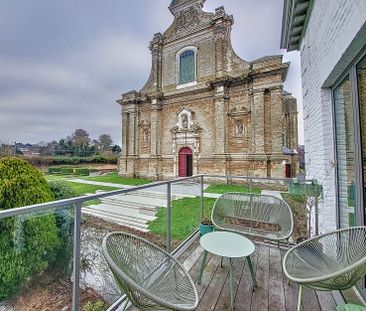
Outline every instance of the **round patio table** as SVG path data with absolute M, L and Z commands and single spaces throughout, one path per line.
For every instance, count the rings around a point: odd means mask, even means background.
M 256 282 L 253 268 L 250 256 L 255 250 L 255 246 L 252 241 L 243 236 L 236 233 L 221 231 L 217 231 L 215 232 L 207 233 L 201 237 L 200 242 L 201 247 L 204 249 L 202 260 L 197 283 L 200 284 L 201 282 L 203 272 L 206 262 L 208 252 L 223 257 L 229 258 L 230 266 L 230 283 L 231 305 L 231 309 L 233 309 L 234 300 L 233 293 L 233 282 L 232 263 L 233 259 L 246 257 L 251 275 L 253 283 L 253 287 L 256 288 Z

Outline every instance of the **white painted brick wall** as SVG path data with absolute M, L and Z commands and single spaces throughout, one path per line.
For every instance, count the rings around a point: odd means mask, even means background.
M 345 51 L 366 20 L 366 0 L 317 0 L 314 5 L 307 29 L 301 45 L 302 76 L 303 86 L 304 132 L 307 169 L 307 178 L 317 178 L 323 186 L 324 198 L 320 206 L 320 232 L 330 231 L 336 228 L 336 218 L 335 177 L 333 165 L 334 161 L 334 145 L 331 94 L 330 89 L 322 89 L 322 86 L 334 67 L 340 60 Z

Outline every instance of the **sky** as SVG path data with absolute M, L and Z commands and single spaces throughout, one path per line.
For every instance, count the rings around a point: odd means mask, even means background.
M 86 130 L 92 139 L 97 139 L 100 134 L 111 134 L 114 143 L 121 145 L 121 124 L 120 107 L 115 101 L 123 93 L 133 89 L 140 90 L 147 80 L 151 69 L 151 56 L 148 46 L 155 33 L 165 31 L 173 21 L 173 17 L 168 8 L 171 0 L 138 0 L 134 1 L 120 0 L 64 0 L 60 1 L 38 0 L 1 0 L 0 8 L 0 142 L 10 143 L 14 142 L 33 143 L 56 140 L 67 137 L 78 128 Z M 285 53 L 280 47 L 283 0 L 206 0 L 204 11 L 214 12 L 214 9 L 223 5 L 227 13 L 234 15 L 234 23 L 232 31 L 232 44 L 235 51 L 241 58 L 250 61 L 268 55 L 284 54 L 284 61 L 292 61 L 284 88 L 298 98 L 298 110 L 301 111 L 301 95 L 300 60 L 298 52 Z M 300 143 L 303 143 L 302 125 L 300 121 Z M 300 112 L 299 121 L 303 118 Z

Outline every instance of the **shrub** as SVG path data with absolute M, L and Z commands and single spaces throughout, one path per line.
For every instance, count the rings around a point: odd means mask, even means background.
M 61 169 L 63 168 L 60 167 L 49 167 L 48 169 L 48 173 L 51 174 L 59 174 L 61 173 Z
M 56 200 L 68 199 L 69 198 L 76 197 L 77 195 L 73 189 L 73 188 L 69 186 L 66 182 L 57 180 L 55 181 L 50 181 L 48 182 L 51 192 L 52 192 L 55 199 Z
M 76 168 L 75 170 L 75 174 L 81 176 L 89 176 L 90 172 L 90 170 L 86 168 Z
M 50 262 L 54 262 L 60 243 L 54 214 L 43 215 L 37 214 L 37 217 L 29 213 L 28 215 L 6 218 L 0 221 L 0 248 L 1 252 L 0 271 L 0 301 L 17 292 L 22 283 L 34 274 L 40 273 L 48 267 Z M 53 200 L 53 195 L 45 179 L 41 173 L 27 162 L 21 159 L 12 157 L 0 158 L 0 208 L 1 210 L 41 203 Z
M 73 246 L 73 225 L 74 219 L 73 210 L 71 206 L 67 207 L 55 208 L 56 223 L 59 230 L 59 236 L 61 240 L 61 246 L 59 249 L 57 256 L 57 262 L 64 275 L 68 275 L 71 270 L 71 262 Z M 52 192 L 54 196 L 55 200 L 59 200 L 71 198 L 78 196 L 75 192 L 66 182 L 62 181 L 48 181 L 49 185 Z
M 61 174 L 68 175 L 70 175 L 74 173 L 74 169 L 71 167 L 62 167 L 61 170 Z
M 106 310 L 108 306 L 107 305 L 104 301 L 100 300 L 99 300 L 94 303 L 89 301 L 85 304 L 83 308 L 83 311 L 104 311 Z

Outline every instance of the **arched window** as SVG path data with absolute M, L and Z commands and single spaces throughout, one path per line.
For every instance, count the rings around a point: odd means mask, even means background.
M 192 50 L 188 50 L 180 54 L 179 59 L 179 84 L 183 84 L 191 82 L 196 80 L 196 73 L 195 56 L 195 52 Z

